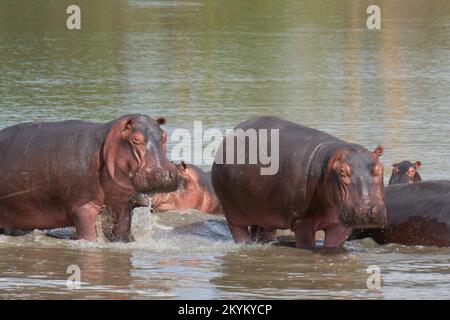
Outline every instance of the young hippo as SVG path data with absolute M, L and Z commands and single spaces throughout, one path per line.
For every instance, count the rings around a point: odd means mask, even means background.
M 222 209 L 218 199 L 213 189 L 211 182 L 211 176 L 210 172 L 205 172 L 193 165 L 182 162 L 176 166 L 178 173 L 178 189 L 169 193 L 156 193 L 151 196 L 151 210 L 154 212 L 177 211 L 179 210 L 194 209 L 211 214 L 222 213 Z
M 414 183 L 422 181 L 420 174 L 417 172 L 421 165 L 421 161 L 417 161 L 414 163 L 406 160 L 399 163 L 392 164 L 393 170 L 392 168 L 392 173 L 389 181 L 389 185 L 396 184 L 410 183 Z
M 359 145 L 348 143 L 324 132 L 274 117 L 260 117 L 240 123 L 232 133 L 225 138 L 217 154 L 212 169 L 212 184 L 222 206 L 233 237 L 236 242 L 251 242 L 253 229 L 261 228 L 263 234 L 271 235 L 275 229 L 290 229 L 295 233 L 296 247 L 309 248 L 315 247 L 315 235 L 318 230 L 325 230 L 324 247 L 340 247 L 351 232 L 352 228 L 358 226 L 374 227 L 383 225 L 387 219 L 384 201 L 383 167 L 379 159 L 383 151 L 381 145 L 371 152 Z M 278 170 L 262 173 L 267 166 L 265 159 L 270 152 L 273 161 L 278 163 Z M 263 134 L 270 139 L 270 148 L 262 144 Z M 233 158 L 233 150 L 238 150 L 237 161 Z M 258 158 L 250 152 L 259 149 Z

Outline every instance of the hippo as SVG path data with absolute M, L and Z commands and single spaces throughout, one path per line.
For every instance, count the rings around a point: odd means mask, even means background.
M 396 243 L 407 245 L 439 246 L 441 247 L 450 246 L 450 181 L 441 180 L 413 183 L 388 185 L 385 190 L 385 204 L 388 214 L 387 224 L 383 228 L 367 229 L 355 229 L 349 238 L 351 240 L 366 238 L 371 236 L 378 244 Z
M 126 115 L 107 123 L 95 123 L 73 120 L 58 122 L 43 122 L 19 124 L 0 131 L 0 174 L 2 181 L 0 188 L 0 229 L 45 229 L 75 226 L 75 238 L 93 241 L 97 240 L 95 225 L 96 217 L 102 208 L 106 207 L 115 213 L 116 221 L 114 232 L 118 240 L 129 241 L 130 237 L 132 197 L 137 193 L 168 192 L 175 190 L 177 186 L 177 169 L 165 156 L 167 133 L 159 127 L 165 123 L 165 118 L 154 119 L 149 116 L 140 114 Z
M 212 184 L 222 206 L 234 240 L 239 243 L 247 243 L 253 241 L 251 232 L 256 226 L 262 228 L 260 233 L 273 237 L 275 229 L 291 229 L 295 234 L 296 247 L 305 248 L 315 248 L 315 231 L 324 230 L 325 234 L 324 247 L 340 248 L 355 226 L 375 227 L 383 225 L 387 221 L 384 199 L 383 166 L 379 160 L 384 148 L 380 145 L 372 152 L 359 145 L 346 142 L 324 132 L 275 117 L 258 117 L 241 123 L 235 128 L 234 132 L 226 137 L 218 151 L 212 169 Z M 274 132 L 278 132 L 279 141 L 274 141 L 279 151 L 275 156 L 279 158 L 279 169 L 273 174 L 262 174 L 261 169 L 264 165 L 260 156 L 255 163 L 249 164 L 251 157 L 249 152 L 251 141 L 244 145 L 245 159 L 244 163 L 224 161 L 227 157 L 228 146 L 239 141 L 236 132 L 271 132 L 270 139 L 278 139 Z M 265 149 L 259 145 L 260 151 L 269 154 L 269 148 Z M 250 139 L 239 139 L 245 141 Z
M 418 171 L 421 165 L 421 161 L 417 161 L 414 163 L 406 160 L 399 163 L 392 164 L 393 170 L 392 168 L 392 173 L 389 181 L 389 185 L 395 184 L 408 183 L 414 183 L 422 181 L 421 177 Z
M 211 176 L 210 172 L 205 172 L 196 166 L 182 161 L 176 166 L 178 171 L 178 186 L 177 190 L 169 193 L 156 193 L 151 196 L 151 211 L 156 212 L 175 211 L 179 210 L 194 209 L 207 213 L 213 214 L 222 213 L 222 208 L 213 189 L 211 182 Z

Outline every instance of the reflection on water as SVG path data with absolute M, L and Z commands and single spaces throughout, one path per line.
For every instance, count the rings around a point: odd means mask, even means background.
M 20 122 L 74 118 L 105 121 L 125 113 L 138 112 L 167 116 L 169 132 L 178 127 L 192 129 L 194 120 L 202 120 L 206 127 L 230 128 L 243 119 L 258 115 L 276 115 L 318 128 L 372 148 L 381 143 L 385 145 L 383 160 L 388 176 L 390 163 L 406 159 L 422 161 L 421 175 L 425 179 L 448 179 L 450 170 L 448 142 L 450 107 L 450 6 L 445 0 L 427 1 L 377 1 L 382 10 L 382 31 L 368 31 L 365 26 L 367 1 L 225 1 L 78 1 L 82 10 L 82 31 L 65 30 L 65 10 L 70 1 L 21 0 L 13 1 L 0 0 L 0 128 Z M 211 221 L 196 214 L 174 214 L 162 215 L 158 221 L 144 214 L 134 224 L 136 244 L 93 244 L 50 238 L 37 231 L 22 237 L 0 236 L 0 298 L 302 298 L 306 297 L 363 298 L 449 298 L 450 286 L 448 279 L 449 249 L 391 246 L 381 247 L 368 240 L 347 243 L 345 253 L 324 254 L 284 247 L 234 245 L 221 221 Z M 382 268 L 383 284 L 380 292 L 369 292 L 365 286 L 367 267 L 374 264 Z M 65 288 L 66 269 L 69 264 L 78 264 L 82 270 L 83 288 L 75 291 Z

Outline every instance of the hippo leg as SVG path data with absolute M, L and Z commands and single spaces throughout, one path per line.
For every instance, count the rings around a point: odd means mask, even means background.
M 132 205 L 133 204 L 129 203 L 125 205 L 118 205 L 111 208 L 111 212 L 115 218 L 115 223 L 112 232 L 115 240 L 126 242 L 129 242 L 133 240 L 131 236 L 132 209 Z
M 249 228 L 247 227 L 243 227 L 235 224 L 230 221 L 228 221 L 228 225 L 234 240 L 237 243 L 248 243 L 252 242 L 252 239 L 249 232 Z
M 351 234 L 352 230 L 352 228 L 346 227 L 339 224 L 337 224 L 324 229 L 325 232 L 325 236 L 324 247 L 340 247 L 346 241 L 347 237 Z
M 249 227 L 249 230 L 252 241 L 258 241 L 258 239 L 260 231 L 262 228 L 256 225 L 253 225 Z
M 272 242 L 277 240 L 277 230 L 275 229 L 269 230 L 271 229 L 263 229 L 263 235 L 262 237 L 263 241 Z
M 252 241 L 259 242 L 271 242 L 276 240 L 276 236 L 277 232 L 276 229 L 267 229 L 257 226 L 254 225 L 250 227 L 250 233 L 252 240 Z
M 96 218 L 99 213 L 101 207 L 97 205 L 92 203 L 87 204 L 83 205 L 74 210 L 74 223 L 76 231 L 75 236 L 76 239 L 82 239 L 90 241 L 97 241 L 96 226 Z
M 315 234 L 317 230 L 317 223 L 312 220 L 308 218 L 296 223 L 294 231 L 295 233 L 295 246 L 298 248 L 306 248 L 308 249 L 315 248 Z

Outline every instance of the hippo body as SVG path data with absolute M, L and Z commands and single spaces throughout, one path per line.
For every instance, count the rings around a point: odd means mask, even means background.
M 0 131 L 0 174 L 2 181 L 0 188 L 0 229 L 44 229 L 75 226 L 77 239 L 96 240 L 95 225 L 96 217 L 102 207 L 109 207 L 117 213 L 117 236 L 123 240 L 128 240 L 131 223 L 131 209 L 130 197 L 137 192 L 170 191 L 176 187 L 176 171 L 163 152 L 166 135 L 159 125 L 165 122 L 160 119 L 155 120 L 148 116 L 136 114 L 125 116 L 105 124 L 92 123 L 81 121 L 47 122 L 18 124 Z
M 296 233 L 296 247 L 310 248 L 315 246 L 315 234 L 317 230 L 324 230 L 326 234 L 324 247 L 340 247 L 351 231 L 352 227 L 357 225 L 378 226 L 383 224 L 386 218 L 383 200 L 383 168 L 378 158 L 382 152 L 381 147 L 372 152 L 359 145 L 348 143 L 321 131 L 305 127 L 298 124 L 273 117 L 260 117 L 242 123 L 235 128 L 246 130 L 264 130 L 279 129 L 279 171 L 273 175 L 262 175 L 260 169 L 262 165 L 260 161 L 256 164 L 222 164 L 215 161 L 212 168 L 212 181 L 214 189 L 221 203 L 235 242 L 252 242 L 252 229 L 259 228 L 260 232 L 273 238 L 275 229 L 290 229 Z M 231 142 L 230 137 L 226 137 L 218 154 L 219 158 L 226 159 L 226 144 Z M 245 160 L 249 159 L 249 144 L 245 143 Z
M 151 207 L 154 212 L 176 211 L 190 209 L 194 209 L 206 213 L 212 214 L 223 213 L 222 208 L 212 186 L 211 179 L 211 173 L 203 171 L 198 167 L 191 164 L 188 164 L 183 161 L 177 165 L 178 175 L 178 189 L 169 193 L 156 193 L 151 196 Z
M 440 180 L 435 181 L 428 181 L 409 184 L 398 184 L 387 186 L 385 190 L 385 203 L 388 214 L 388 223 L 383 228 L 367 229 L 355 229 L 350 237 L 352 240 L 372 237 L 378 244 L 397 243 L 407 245 L 446 246 L 450 246 L 450 181 Z

